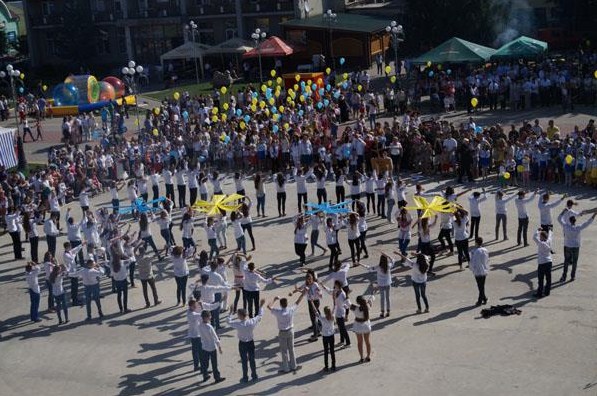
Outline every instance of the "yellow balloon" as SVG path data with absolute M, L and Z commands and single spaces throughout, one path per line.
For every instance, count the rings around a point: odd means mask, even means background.
M 431 61 L 427 61 L 426 65 L 428 66 L 426 67 L 430 67 L 432 64 L 432 62 Z
M 254 105 L 256 105 L 258 101 L 257 98 L 252 98 L 251 103 Z
M 267 83 L 267 84 L 270 88 L 273 84 L 273 81 L 272 80 L 268 80 Z
M 325 74 L 329 74 L 327 75 L 331 74 L 331 68 L 327 67 L 329 68 L 326 68 L 325 72 L 327 73 Z
M 298 84 L 294 84 L 293 88 L 295 92 L 296 91 L 297 91 L 299 87 Z
M 48 87 L 47 85 L 43 85 L 42 88 L 43 91 L 47 91 Z
M 274 105 L 275 101 L 276 100 L 272 97 L 270 97 L 268 101 L 270 105 Z
M 309 79 L 306 84 L 306 85 L 310 87 L 312 84 L 312 80 Z
M 243 121 L 241 121 L 240 124 L 239 123 L 241 129 L 245 129 L 246 125 L 247 124 Z
M 509 172 L 505 172 L 503 175 L 504 179 L 508 180 L 508 178 L 509 180 L 511 176 Z
M 226 101 L 223 105 L 223 109 L 227 111 L 229 109 L 229 105 Z
M 300 101 L 303 102 L 305 101 L 305 99 L 304 95 L 300 95 L 299 98 Z
M 217 114 L 216 116 L 215 114 L 212 118 L 212 122 L 217 122 L 218 120 Z
M 298 83 L 299 82 L 301 78 L 299 74 L 297 74 L 295 75 L 295 79 Z
M 343 75 L 343 79 L 346 80 L 348 79 L 348 73 L 344 73 Z
M 518 165 L 517 167 L 517 171 L 520 173 L 524 172 L 524 166 L 522 165 Z
M 285 123 L 284 126 L 285 129 L 288 130 L 290 126 L 289 123 Z
M 277 77 L 276 82 L 278 85 L 282 84 L 283 81 L 281 77 Z
M 174 92 L 173 97 L 175 100 L 179 100 L 180 96 L 180 93 L 178 92 Z
M 261 91 L 264 92 L 266 92 L 267 88 L 267 87 L 264 83 L 261 87 Z
M 391 76 L 390 81 L 392 82 L 390 83 L 395 83 L 396 81 L 396 76 Z
M 472 107 L 476 107 L 478 104 L 478 100 L 477 98 L 473 98 L 472 97 L 471 102 Z
M 153 109 L 153 111 L 155 115 L 159 115 L 160 113 L 160 108 L 157 107 Z
M 259 106 L 262 110 L 266 105 L 267 104 L 263 101 L 260 101 Z
M 23 73 L 20 74 L 20 79 L 23 80 L 24 80 L 25 76 L 25 74 Z
M 385 72 L 389 74 L 391 71 L 391 65 L 390 67 L 389 65 L 385 67 Z
M 276 75 L 276 70 L 272 69 L 270 72 L 271 77 L 275 77 Z
M 290 103 L 292 102 L 293 98 L 291 97 L 287 97 L 287 102 Z
M 569 153 L 565 158 L 565 160 L 566 164 L 571 165 L 574 159 Z
M 362 89 L 362 85 L 359 84 L 357 87 L 358 91 L 361 91 Z
M 281 113 L 283 113 L 285 109 L 284 106 L 279 106 L 278 111 Z
M 222 94 L 226 94 L 227 92 L 227 88 L 226 86 L 222 86 L 220 89 L 220 91 Z
M 158 129 L 154 128 L 152 131 L 152 133 L 154 136 L 158 136 L 159 134 L 159 133 Z
M 222 121 L 226 121 L 227 119 L 227 115 L 223 113 L 222 115 L 221 113 L 221 119 Z
M 219 108 L 216 107 L 212 108 L 212 114 L 218 114 L 218 109 Z
M 268 110 L 267 107 L 264 111 L 264 112 L 266 115 L 267 116 L 271 115 L 270 114 L 269 108 Z
M 251 107 L 250 106 L 252 112 L 256 112 L 257 110 L 257 108 L 255 104 L 252 104 Z
M 595 70 L 594 75 L 594 76 L 597 80 L 597 70 Z
M 323 85 L 323 79 L 319 78 L 318 77 L 317 84 L 319 85 Z
M 279 117 L 279 114 L 274 114 L 272 117 L 273 121 L 278 121 Z

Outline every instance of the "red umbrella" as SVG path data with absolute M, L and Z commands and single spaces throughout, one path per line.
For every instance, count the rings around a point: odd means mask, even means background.
M 284 42 L 283 40 L 276 36 L 271 36 L 260 44 L 259 49 L 255 48 L 243 54 L 243 58 L 251 58 L 258 57 L 260 53 L 261 57 L 282 57 L 287 56 L 293 54 L 294 51 L 292 47 Z

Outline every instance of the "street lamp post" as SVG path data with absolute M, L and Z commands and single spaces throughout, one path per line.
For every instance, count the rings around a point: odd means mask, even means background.
M 19 132 L 18 109 L 18 104 L 15 84 L 14 79 L 19 77 L 21 72 L 13 67 L 11 64 L 6 66 L 6 72 L 0 70 L 0 78 L 4 78 L 4 77 L 8 76 L 11 88 L 11 90 L 14 102 L 15 124 L 17 131 L 17 136 L 19 136 Z
M 394 65 L 396 77 L 399 73 L 398 64 L 398 50 L 399 42 L 403 42 L 403 29 L 402 25 L 398 25 L 396 21 L 392 21 L 389 26 L 385 27 L 386 32 L 390 33 L 392 40 L 392 44 L 394 51 Z
M 333 49 L 333 40 L 332 38 L 333 24 L 337 22 L 337 14 L 335 13 L 330 9 L 329 9 L 323 14 L 323 18 L 326 22 L 328 26 L 329 36 L 329 46 L 332 69 L 334 68 L 335 64 Z
M 259 66 L 260 82 L 263 82 L 262 69 L 261 51 L 260 48 L 261 44 L 266 37 L 266 33 L 261 31 L 261 29 L 257 28 L 251 35 L 251 37 L 255 43 L 255 46 L 258 52 Z
M 137 131 L 139 139 L 141 132 L 139 114 L 138 97 L 138 93 L 137 84 L 135 78 L 135 74 L 140 75 L 144 70 L 142 66 L 137 64 L 133 61 L 129 61 L 127 66 L 122 68 L 122 74 L 128 78 L 130 82 L 130 86 L 135 99 L 136 111 L 136 115 Z M 127 99 L 123 96 L 122 100 L 124 101 Z
M 193 45 L 193 53 L 195 69 L 196 80 L 196 84 L 199 84 L 199 77 L 197 59 L 196 53 L 195 36 L 198 31 L 198 26 L 194 21 L 190 21 L 189 24 L 185 25 L 186 30 L 191 32 L 192 39 Z

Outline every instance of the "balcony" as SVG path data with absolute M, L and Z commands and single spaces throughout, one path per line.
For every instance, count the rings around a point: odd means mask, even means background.
M 93 22 L 96 23 L 107 23 L 112 22 L 122 17 L 122 15 L 114 10 L 110 10 L 112 11 L 92 11 L 91 16 Z
M 155 19 L 175 17 L 181 17 L 181 12 L 180 8 L 176 7 L 165 7 L 163 8 L 153 8 L 142 10 L 135 10 L 129 9 L 128 14 L 128 19 Z
M 243 2 L 242 9 L 243 14 L 284 13 L 290 13 L 294 12 L 294 7 L 292 1 L 283 1 L 269 0 L 267 1 L 260 1 L 256 2 L 248 1 Z
M 195 17 L 204 17 L 224 15 L 230 15 L 235 14 L 235 4 L 226 2 L 222 4 L 213 4 L 197 5 L 193 5 L 187 8 L 187 15 Z

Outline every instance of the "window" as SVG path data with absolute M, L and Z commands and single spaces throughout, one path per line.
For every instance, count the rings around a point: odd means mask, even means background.
M 94 0 L 92 4 L 93 4 L 93 8 L 92 9 L 93 11 L 102 12 L 106 11 L 106 7 L 105 0 Z
M 53 15 L 55 12 L 55 4 L 53 0 L 47 0 L 42 2 L 42 12 L 44 16 L 46 16 Z
M 57 55 L 57 52 L 56 43 L 55 39 L 51 37 L 47 37 L 46 39 L 47 55 L 53 56 Z
M 117 33 L 118 51 L 122 54 L 127 53 L 126 36 L 124 28 L 120 28 Z
M 270 27 L 270 19 L 268 18 L 256 18 L 255 21 L 255 28 L 259 28 L 263 31 L 268 32 Z

